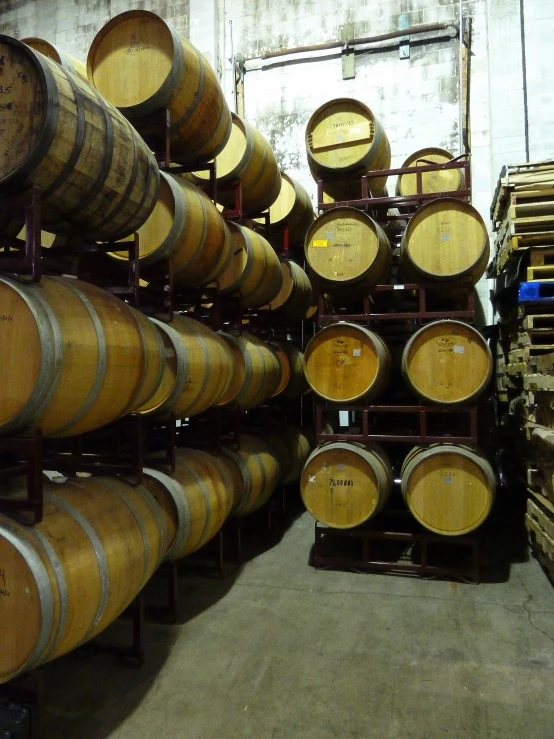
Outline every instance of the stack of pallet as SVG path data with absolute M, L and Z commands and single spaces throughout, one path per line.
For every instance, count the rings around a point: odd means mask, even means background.
M 493 273 L 497 280 L 495 298 L 499 328 L 496 367 L 497 394 L 501 428 L 511 440 L 519 462 L 519 477 L 525 480 L 528 495 L 526 521 L 530 542 L 534 552 L 554 581 L 554 488 L 553 481 L 554 461 L 554 160 L 503 167 L 491 209 L 491 218 L 497 234 Z

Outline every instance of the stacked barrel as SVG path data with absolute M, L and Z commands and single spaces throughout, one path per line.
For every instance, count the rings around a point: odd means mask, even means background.
M 32 186 L 39 189 L 42 218 L 34 211 L 35 223 L 50 233 L 47 265 L 56 263 L 56 245 L 102 242 L 115 275 L 129 257 L 128 240 L 139 239 L 139 268 L 169 264 L 174 282 L 183 291 L 211 286 L 223 306 L 219 330 L 172 305 L 173 320 L 157 320 L 89 281 L 59 274 L 56 267 L 33 283 L 20 274 L 0 273 L 0 341 L 5 351 L 1 369 L 0 435 L 5 439 L 37 428 L 48 440 L 92 434 L 131 414 L 154 424 L 174 425 L 221 408 L 241 417 L 240 444 L 221 448 L 214 428 L 211 452 L 194 448 L 194 435 L 182 433 L 185 445 L 176 447 L 174 471 L 144 468 L 139 486 L 104 475 L 45 478 L 43 520 L 28 528 L 0 512 L 0 618 L 2 622 L 0 682 L 65 653 L 97 635 L 129 605 L 163 560 L 175 561 L 201 548 L 215 536 L 229 516 L 242 517 L 264 507 L 277 487 L 297 480 L 313 445 L 313 434 L 299 426 L 298 400 L 306 391 L 302 351 L 291 339 L 313 303 L 311 283 L 300 265 L 276 252 L 286 230 L 290 243 L 300 243 L 314 216 L 307 192 L 279 169 L 269 144 L 256 128 L 230 112 L 214 72 L 199 51 L 154 13 L 134 10 L 113 18 L 94 38 L 86 67 L 46 40 L 0 37 L 6 75 L 14 79 L 6 98 L 5 147 L 0 165 L 0 197 L 14 196 Z M 248 420 L 252 408 L 270 403 L 291 408 L 287 423 L 261 434 Z M 174 171 L 159 170 L 165 140 L 143 138 L 160 112 L 170 120 L 168 139 Z M 2 236 L 13 240 L 22 231 L 24 211 L 1 209 Z M 205 167 L 214 159 L 218 194 L 216 203 L 203 191 Z M 26 497 L 26 483 L 17 477 L 1 495 L 14 501 Z M 253 315 L 260 314 L 288 328 L 257 333 Z M 243 306 L 238 325 L 225 314 L 227 298 Z M 238 195 L 240 212 L 227 217 Z
M 492 373 L 492 355 L 482 334 L 473 326 L 474 286 L 484 274 L 489 254 L 489 240 L 483 219 L 468 201 L 469 183 L 449 152 L 433 147 L 412 154 L 399 170 L 395 198 L 386 196 L 391 153 L 384 127 L 369 108 L 358 101 L 341 99 L 329 102 L 315 112 L 307 125 L 306 142 L 309 167 L 318 184 L 320 213 L 305 235 L 305 254 L 311 279 L 320 293 L 320 327 L 306 347 L 304 359 L 306 379 L 318 398 L 318 446 L 310 456 L 301 478 L 301 493 L 307 508 L 319 522 L 335 529 L 359 527 L 377 515 L 388 504 L 395 477 L 407 507 L 420 524 L 436 534 L 451 536 L 465 534 L 479 527 L 491 509 L 495 488 L 493 469 L 477 447 L 475 404 L 486 393 Z M 460 413 L 473 418 L 473 431 L 459 430 Z M 332 430 L 323 428 L 323 419 L 335 418 Z M 429 419 L 441 419 L 432 432 Z

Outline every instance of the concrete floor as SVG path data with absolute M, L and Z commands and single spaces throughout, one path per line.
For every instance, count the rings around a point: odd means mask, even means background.
M 314 570 L 306 564 L 313 539 L 313 520 L 306 512 L 295 520 L 278 544 L 252 559 L 238 572 L 221 581 L 192 577 L 183 578 L 184 624 L 173 627 L 148 624 L 147 665 L 138 671 L 114 665 L 112 657 L 97 654 L 82 661 L 70 655 L 47 666 L 47 739 L 292 739 L 553 739 L 554 733 L 554 590 L 535 560 L 507 564 L 503 555 L 492 563 L 486 582 L 477 586 L 385 576 Z

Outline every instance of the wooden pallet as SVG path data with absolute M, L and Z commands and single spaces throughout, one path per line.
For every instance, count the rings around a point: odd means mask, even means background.
M 554 281 L 554 265 L 550 264 L 546 265 L 528 266 L 526 280 L 529 282 L 537 281 L 546 282 L 550 282 Z
M 550 580 L 554 583 L 554 540 L 537 522 L 533 517 L 526 513 L 525 518 L 525 522 L 528 533 L 530 546 L 545 570 Z
M 510 235 L 509 230 L 504 230 L 499 236 L 496 241 L 496 253 L 493 264 L 497 274 L 503 271 L 510 260 L 520 259 L 526 257 L 530 254 L 537 254 L 537 265 L 544 264 L 549 262 L 541 262 L 540 252 L 544 251 L 550 253 L 554 248 L 554 231 L 550 234 L 542 234 L 531 237 Z
M 533 200 L 537 198 L 554 197 L 554 160 L 543 160 L 534 162 L 506 166 L 502 169 L 493 199 L 491 210 L 491 218 L 494 229 L 504 219 L 508 208 L 514 205 L 514 195 L 517 203 L 522 203 L 526 200 Z
M 550 313 L 541 314 L 523 315 L 521 321 L 521 325 L 524 330 L 529 331 L 544 329 L 550 329 L 554 330 L 554 314 Z

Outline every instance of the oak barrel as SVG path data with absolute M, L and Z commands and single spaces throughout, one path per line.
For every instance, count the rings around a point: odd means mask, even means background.
M 183 418 L 201 413 L 219 402 L 228 392 L 233 380 L 235 370 L 233 354 L 226 341 L 214 331 L 196 320 L 178 315 L 168 325 L 177 332 L 184 348 L 189 367 L 188 378 L 180 394 L 170 409 L 177 418 Z
M 61 48 L 41 38 L 33 37 L 22 38 L 21 41 L 43 55 L 53 60 L 67 71 L 77 75 L 84 81 L 88 83 L 86 64 L 82 61 L 74 57 Z
M 24 526 L 5 516 L 0 516 L 0 620 L 4 627 L 0 631 L 0 682 L 4 682 L 21 672 L 30 670 L 73 649 L 97 635 L 118 617 L 132 601 L 156 569 L 166 550 L 166 533 L 162 515 L 154 500 L 142 486 L 135 487 L 117 479 L 92 477 L 74 479 L 61 483 L 44 481 L 44 520 L 33 527 Z
M 387 456 L 382 448 L 374 444 L 362 444 L 342 442 L 332 442 L 317 448 L 310 456 L 302 473 L 300 485 L 301 495 L 306 508 L 318 521 L 333 528 L 342 529 L 352 528 L 366 522 L 380 511 L 388 499 L 392 487 L 393 477 L 391 466 Z
M 424 282 L 464 282 L 476 284 L 485 271 L 489 257 L 489 239 L 486 226 L 478 211 L 471 205 L 456 198 L 437 198 L 422 206 L 411 219 L 402 238 L 401 247 L 401 256 L 402 268 L 408 276 Z
M 3 104 L 12 111 L 6 118 L 3 137 L 5 148 L 0 147 L 0 195 L 13 194 L 33 184 L 41 189 L 42 222 L 44 229 L 56 233 L 81 232 L 90 240 L 108 240 L 122 238 L 134 232 L 145 222 L 155 205 L 159 184 L 158 165 L 148 147 L 124 117 L 85 82 L 23 43 L 4 35 L 0 35 L 0 54 L 5 60 L 2 73 L 12 81 L 10 92 L 3 95 Z M 0 224 L 15 235 L 21 229 L 22 223 L 4 223 L 5 218 L 0 218 Z
M 425 194 L 450 192 L 462 189 L 464 184 L 463 169 L 453 168 L 421 173 L 421 188 L 420 192 Z M 453 161 L 453 154 L 443 149 L 435 147 L 428 147 L 417 151 L 410 155 L 402 164 L 402 168 L 411 168 L 424 167 L 434 164 L 444 164 Z M 399 175 L 396 187 L 397 195 L 406 196 L 415 195 L 418 191 L 416 174 Z
M 352 288 L 365 288 L 388 280 L 391 266 L 391 247 L 385 232 L 374 220 L 360 210 L 348 207 L 337 207 L 323 213 L 316 219 L 307 232 L 305 242 L 305 254 L 308 265 L 330 292 L 344 287 L 351 292 Z
M 251 229 L 228 221 L 232 239 L 232 250 L 230 262 L 219 279 L 220 291 L 225 294 L 240 294 L 244 308 L 257 308 L 271 302 L 278 294 L 282 286 L 283 278 L 280 261 L 274 249 L 265 238 Z
M 325 188 L 330 196 L 338 200 L 361 196 L 360 177 L 368 171 L 389 169 L 391 158 L 390 145 L 383 126 L 368 107 L 359 101 L 348 98 L 340 98 L 329 101 L 316 110 L 308 122 L 306 132 L 306 145 L 309 167 L 315 179 L 322 179 L 325 183 Z M 374 195 L 379 195 L 386 186 L 387 176 L 369 180 L 369 188 Z
M 495 493 L 495 477 L 491 466 L 481 453 L 467 447 L 451 444 L 436 444 L 427 448 L 415 447 L 408 455 L 402 467 L 401 476 L 401 490 L 410 511 L 424 527 L 436 533 L 450 536 L 461 535 L 471 532 L 483 523 L 491 510 Z
M 234 478 L 225 457 L 193 449 L 177 449 L 175 472 L 170 476 L 157 470 L 146 468 L 144 485 L 156 501 L 161 511 L 169 533 L 167 550 L 164 559 L 169 560 L 179 559 L 201 548 L 218 533 L 233 507 L 235 498 L 242 494 L 242 481 L 239 475 Z
M 246 434 L 240 434 L 240 449 L 236 451 L 225 448 L 222 451 L 229 467 L 233 470 L 233 474 L 240 473 L 242 481 L 242 492 L 239 503 L 233 510 L 233 515 L 242 516 L 253 512 L 265 504 L 274 492 L 279 482 L 281 471 L 280 459 L 278 451 L 263 440 Z
M 423 399 L 444 404 L 452 404 L 470 402 L 479 396 L 487 386 L 491 378 L 493 367 L 492 355 L 487 343 L 478 330 L 463 322 L 452 320 L 441 320 L 429 324 L 423 327 L 413 335 L 405 346 L 402 357 L 402 370 L 404 378 L 411 389 Z
M 158 331 L 164 347 L 165 363 L 161 382 L 156 392 L 147 402 L 137 409 L 138 413 L 145 415 L 153 414 L 160 415 L 171 410 L 183 393 L 189 378 L 189 361 L 185 345 L 179 333 L 168 325 L 151 317 L 150 320 Z
M 156 14 L 143 10 L 130 10 L 114 17 L 100 30 L 92 42 L 87 61 L 87 72 L 91 84 L 125 115 L 137 121 L 166 108 L 170 115 L 170 135 L 172 156 L 181 164 L 193 164 L 208 161 L 218 154 L 228 141 L 231 131 L 231 116 L 221 88 L 214 71 L 203 55 L 188 41 Z
M 286 382 L 282 383 L 272 397 L 278 397 L 283 400 L 288 400 L 297 398 L 310 390 L 309 386 L 304 375 L 304 356 L 300 349 L 292 342 L 287 340 L 280 342 L 272 342 L 271 346 L 279 357 L 284 356 L 282 363 L 288 367 Z
M 231 255 L 231 236 L 226 223 L 213 203 L 194 185 L 181 178 L 161 172 L 160 192 L 152 214 L 139 230 L 139 258 L 146 266 L 166 259 L 172 263 L 175 284 L 196 287 L 218 279 L 229 262 Z M 124 260 L 129 258 L 129 252 L 111 252 L 112 257 Z
M 282 479 L 282 484 L 289 484 L 299 479 L 311 452 L 315 445 L 315 431 L 313 427 L 299 427 L 291 425 L 287 425 L 283 434 L 284 440 L 289 453 L 290 467 Z
M 40 426 L 45 436 L 71 436 L 95 429 L 143 406 L 157 391 L 162 380 L 165 361 L 164 345 L 158 332 L 146 317 L 119 299 L 90 284 L 69 278 L 45 277 L 37 284 L 23 284 L 6 277 L 0 277 L 0 343 L 9 361 L 0 362 L 0 384 L 3 390 L 3 401 L 0 407 L 0 433 L 10 433 L 30 424 Z
M 232 113 L 232 129 L 230 137 L 224 148 L 215 159 L 218 188 L 218 202 L 228 207 L 233 207 L 235 203 L 235 190 L 229 190 L 229 185 L 235 182 L 240 182 L 242 193 L 242 208 L 244 213 L 257 215 L 272 205 L 278 197 L 281 186 L 281 177 L 275 156 L 268 142 L 258 130 L 234 113 Z M 209 172 L 199 171 L 194 174 L 200 182 L 209 181 Z
M 388 348 L 380 337 L 363 326 L 344 322 L 340 322 L 321 329 L 308 343 L 304 356 L 304 366 L 306 379 L 316 394 L 325 399 L 336 402 L 351 402 L 362 398 L 371 399 L 377 397 L 385 388 L 389 378 L 390 366 L 390 354 Z
M 278 197 L 269 208 L 270 234 L 282 240 L 285 229 L 288 229 L 288 236 L 289 246 L 293 247 L 297 245 L 303 244 L 307 230 L 315 218 L 313 205 L 309 195 L 303 186 L 284 172 L 281 172 L 281 184 Z M 261 229 L 265 224 L 265 219 L 259 218 L 255 221 Z
M 274 311 L 279 311 L 279 315 L 289 319 L 302 320 L 311 307 L 313 299 L 312 285 L 306 272 L 296 263 L 288 259 L 281 259 L 281 268 L 283 279 L 282 286 L 279 292 L 269 304 L 262 308 Z
M 236 405 L 242 410 L 247 410 L 263 403 L 273 396 L 281 382 L 282 370 L 279 361 L 271 345 L 251 334 L 244 332 L 239 337 L 220 332 L 219 336 L 227 343 L 233 357 L 234 372 L 233 379 L 226 394 L 220 399 L 217 405 Z

